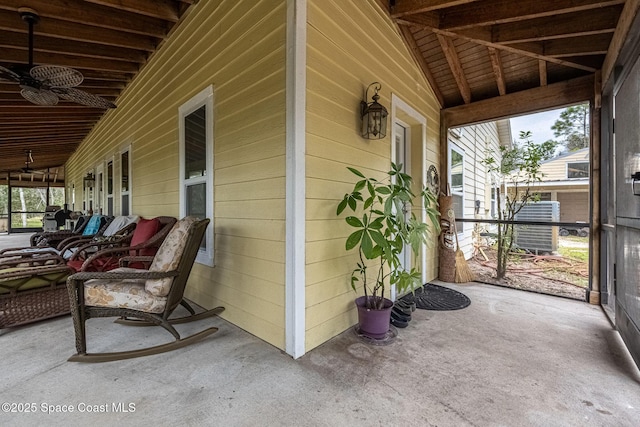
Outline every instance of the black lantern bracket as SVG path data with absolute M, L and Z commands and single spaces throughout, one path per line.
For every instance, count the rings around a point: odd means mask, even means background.
M 90 172 L 83 178 L 84 185 L 86 189 L 86 187 L 93 188 L 95 181 L 94 175 Z
M 382 139 L 386 137 L 387 123 L 387 119 L 388 113 L 385 107 L 378 103 L 380 97 L 378 93 L 381 89 L 381 84 L 378 82 L 373 82 L 365 90 L 364 99 L 360 104 L 360 114 L 362 122 L 362 126 L 361 133 L 364 138 L 369 139 Z M 369 98 L 368 93 L 373 86 L 374 93 L 371 98 L 373 102 L 367 102 Z

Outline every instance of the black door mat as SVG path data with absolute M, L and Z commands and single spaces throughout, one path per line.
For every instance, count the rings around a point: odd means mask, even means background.
M 422 287 L 416 290 L 414 294 L 406 295 L 400 299 L 409 302 L 415 302 L 417 308 L 428 310 L 445 311 L 463 309 L 470 305 L 471 301 L 467 296 L 455 290 L 434 284 L 428 283 Z

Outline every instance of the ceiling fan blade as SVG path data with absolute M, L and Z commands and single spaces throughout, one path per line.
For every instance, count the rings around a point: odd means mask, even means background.
M 54 93 L 49 90 L 32 88 L 28 87 L 24 87 L 21 91 L 21 95 L 27 100 L 37 105 L 46 106 L 52 106 L 58 104 L 58 96 Z
M 48 65 L 34 66 L 30 71 L 32 77 L 39 80 L 40 82 L 49 87 L 55 87 L 68 88 L 77 86 L 83 82 L 83 75 L 78 71 L 74 69 L 62 66 Z
M 2 66 L 0 66 L 0 79 L 10 81 L 20 82 L 20 77 L 18 74 L 11 70 Z
M 110 108 L 116 108 L 116 105 L 109 101 L 103 98 L 75 88 L 68 88 L 52 87 L 51 90 L 61 98 L 80 104 L 91 107 L 101 108 L 105 109 Z

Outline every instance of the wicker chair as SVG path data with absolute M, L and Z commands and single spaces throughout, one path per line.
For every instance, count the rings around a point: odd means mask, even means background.
M 37 233 L 31 237 L 31 246 L 27 247 L 23 247 L 7 248 L 0 250 L 0 255 L 7 254 L 17 255 L 19 253 L 24 256 L 29 256 L 34 253 L 59 253 L 64 247 L 72 245 L 78 242 L 91 240 L 92 238 L 102 236 L 115 218 L 111 216 L 95 215 L 85 221 L 84 225 L 79 228 L 83 231 L 76 233 L 69 230 L 62 230 L 50 232 Z M 98 228 L 97 232 L 90 232 L 86 228 L 92 221 L 98 224 Z M 33 236 L 41 236 L 36 238 Z
M 87 254 L 83 251 L 78 251 L 67 261 L 67 265 L 77 271 L 89 272 L 94 271 L 100 272 L 112 270 L 119 266 L 119 260 L 126 256 L 148 256 L 152 257 L 156 252 L 176 222 L 175 218 L 166 216 L 162 216 L 149 220 L 141 219 L 138 223 L 130 238 L 123 240 L 117 244 L 100 250 L 94 253 Z M 137 268 L 147 268 L 150 263 L 143 263 L 139 262 L 127 265 L 128 267 Z
M 210 317 L 221 313 L 225 308 L 219 307 L 196 314 L 177 318 L 170 318 L 177 306 L 181 304 L 187 281 L 209 221 L 208 219 L 201 220 L 193 217 L 186 217 L 176 223 L 171 230 L 154 257 L 149 270 L 139 270 L 122 267 L 108 272 L 82 272 L 71 275 L 67 281 L 75 330 L 77 354 L 70 357 L 68 361 L 89 362 L 101 362 L 125 359 L 161 353 L 186 346 L 216 332 L 218 328 L 212 327 L 182 339 L 172 325 Z M 175 340 L 169 343 L 143 349 L 110 353 L 87 353 L 85 321 L 96 317 L 122 317 L 124 323 L 132 325 L 154 325 L 161 326 L 173 335 Z M 130 257 L 127 261 L 135 261 L 137 257 Z
M 60 242 L 56 248 L 46 247 L 42 247 L 10 248 L 0 251 L 0 264 L 4 263 L 4 259 L 12 257 L 20 257 L 24 258 L 37 257 L 52 253 L 61 255 L 64 259 L 68 260 L 75 255 L 87 257 L 99 250 L 108 247 L 116 245 L 127 245 L 131 238 L 131 234 L 135 228 L 139 216 L 121 216 L 119 217 L 109 217 L 107 221 L 94 235 L 85 235 L 69 237 Z
M 70 313 L 70 307 L 66 283 L 67 276 L 72 272 L 59 255 L 49 254 L 36 258 L 7 260 L 0 269 L 0 328 L 4 328 L 21 325 Z
M 91 216 L 82 216 L 77 219 L 75 226 L 72 230 L 43 231 L 34 233 L 30 238 L 30 246 L 35 247 L 56 247 L 63 239 L 76 235 L 81 235 Z

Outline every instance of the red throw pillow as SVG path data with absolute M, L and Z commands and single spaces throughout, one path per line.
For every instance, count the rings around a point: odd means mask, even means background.
M 155 235 L 161 227 L 160 221 L 156 218 L 151 219 L 140 219 L 137 224 L 132 237 L 131 246 L 136 246 L 145 242 Z M 135 251 L 131 251 L 131 255 L 153 256 L 157 250 L 157 248 L 147 248 L 142 250 L 138 255 Z

